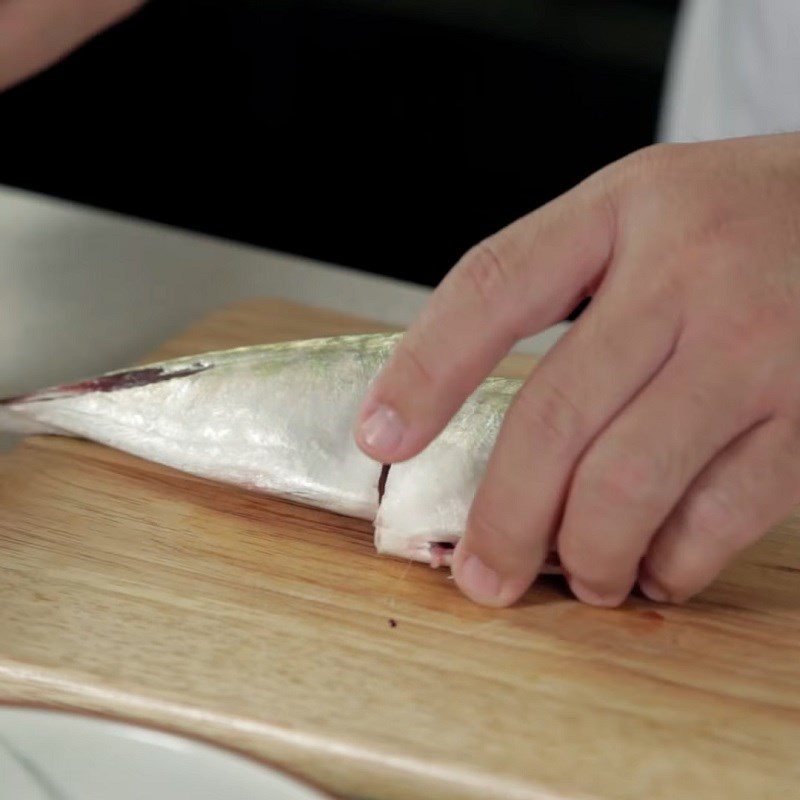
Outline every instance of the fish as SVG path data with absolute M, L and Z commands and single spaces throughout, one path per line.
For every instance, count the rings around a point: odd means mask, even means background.
M 470 508 L 506 412 L 522 381 L 510 378 L 487 378 L 469 397 L 440 434 L 418 456 L 387 466 L 368 458 L 356 445 L 353 432 L 362 400 L 403 333 L 347 335 L 268 344 L 204 353 L 106 373 L 96 377 L 0 400 L 0 431 L 84 438 L 193 475 L 373 522 L 375 548 L 380 554 L 427 563 L 436 568 L 451 565 L 453 549 L 465 531 Z

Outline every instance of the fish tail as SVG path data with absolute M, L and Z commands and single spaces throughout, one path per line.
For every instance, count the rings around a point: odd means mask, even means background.
M 210 365 L 203 363 L 196 363 L 189 366 L 180 365 L 177 369 L 162 365 L 145 366 L 109 373 L 75 383 L 62 384 L 26 394 L 0 399 L 0 432 L 28 435 L 48 433 L 66 435 L 70 435 L 69 431 L 62 430 L 45 424 L 36 420 L 35 407 L 39 404 L 94 393 L 105 393 L 134 388 L 177 378 L 187 377 L 209 369 Z

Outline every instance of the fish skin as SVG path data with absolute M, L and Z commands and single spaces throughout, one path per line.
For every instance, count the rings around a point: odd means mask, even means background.
M 352 433 L 360 404 L 372 379 L 388 357 L 399 335 L 372 335 L 333 337 L 244 348 L 192 356 L 121 371 L 3 401 L 0 425 L 6 428 L 60 433 L 86 438 L 186 472 L 369 520 L 377 513 L 380 466 L 357 448 Z
M 375 546 L 379 553 L 438 565 L 449 565 L 452 545 L 464 534 L 468 513 L 507 409 L 523 381 L 507 378 L 489 378 L 475 390 L 438 437 L 419 455 L 390 467 L 380 503 L 378 488 L 382 467 L 362 453 L 355 444 L 353 430 L 362 398 L 402 334 L 368 334 L 295 341 L 207 353 L 107 373 L 98 377 L 0 401 L 0 429 L 21 433 L 52 433 L 89 439 L 186 472 L 375 522 Z
M 375 539 L 378 552 L 429 561 L 430 542 L 456 544 L 466 528 L 468 512 L 486 467 L 506 412 L 523 381 L 509 378 L 489 378 L 482 383 L 465 402 L 436 439 L 419 454 L 404 462 L 393 464 L 388 474 L 383 499 L 375 521 Z

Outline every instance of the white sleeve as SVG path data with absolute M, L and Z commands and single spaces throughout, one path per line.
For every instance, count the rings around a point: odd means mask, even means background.
M 800 130 L 800 0 L 684 0 L 677 24 L 665 85 L 659 130 L 660 141 L 693 141 Z

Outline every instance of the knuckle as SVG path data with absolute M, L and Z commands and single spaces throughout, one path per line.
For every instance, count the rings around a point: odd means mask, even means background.
M 603 506 L 649 505 L 654 501 L 663 482 L 663 471 L 653 458 L 630 452 L 620 455 L 610 455 L 590 453 L 579 468 L 576 478 L 582 491 L 587 493 L 590 497 L 601 500 Z
M 623 174 L 638 182 L 649 183 L 656 180 L 672 170 L 682 150 L 681 145 L 657 143 L 642 148 L 628 155 L 621 160 L 620 165 Z
M 613 594 L 630 582 L 639 558 L 626 539 L 612 535 L 598 535 L 598 531 L 606 529 L 607 525 L 594 514 L 588 514 L 584 511 L 576 511 L 574 504 L 565 511 L 565 517 L 557 536 L 557 547 L 561 562 L 568 577 Z
M 687 172 L 687 152 L 683 144 L 665 144 L 659 143 L 641 149 L 626 156 L 617 163 L 613 173 L 613 181 L 616 185 L 622 199 L 619 211 L 621 218 L 634 217 L 640 221 L 645 218 L 662 217 L 667 210 L 673 190 L 680 189 L 682 175 Z
M 403 372 L 411 375 L 405 385 L 420 385 L 430 386 L 436 384 L 436 370 L 429 362 L 423 350 L 413 342 L 404 340 L 396 351 L 395 357 L 403 366 Z
M 512 538 L 505 527 L 499 521 L 499 516 L 491 511 L 485 504 L 476 503 L 471 510 L 469 517 L 469 529 L 474 541 L 479 541 L 483 543 L 496 543 L 501 546 L 512 542 Z
M 593 587 L 610 589 L 624 583 L 629 569 L 624 559 L 604 542 L 580 534 L 577 530 L 570 533 L 562 532 L 558 540 L 558 552 L 565 573 L 571 578 L 577 578 Z
M 657 585 L 659 593 L 666 602 L 678 604 L 683 603 L 699 590 L 697 579 L 684 570 L 677 570 L 667 571 L 655 569 L 649 565 L 647 572 L 649 580 Z
M 568 576 L 579 576 L 585 579 L 593 579 L 597 577 L 596 559 L 584 543 L 575 536 L 562 533 L 558 539 L 558 553 L 563 569 Z
M 737 550 L 746 545 L 749 532 L 740 524 L 741 514 L 736 511 L 733 500 L 719 491 L 709 489 L 695 490 L 687 503 L 682 522 L 685 527 L 700 537 L 706 545 L 713 548 L 723 546 L 726 550 L 732 548 Z
M 471 291 L 484 306 L 494 306 L 508 295 L 512 279 L 511 270 L 503 258 L 495 240 L 490 237 L 471 248 L 462 258 L 459 272 Z
M 524 547 L 518 534 L 514 533 L 510 527 L 502 523 L 503 516 L 493 510 L 491 506 L 484 503 L 476 502 L 470 511 L 468 524 L 469 546 L 470 551 L 475 553 L 488 565 L 505 573 L 512 572 L 518 568 Z
M 523 423 L 527 431 L 534 436 L 538 444 L 550 449 L 566 449 L 582 441 L 582 437 L 586 427 L 583 412 L 564 389 L 557 384 L 550 384 L 543 387 L 539 386 L 529 389 L 525 386 L 521 391 L 517 404 L 523 418 Z

